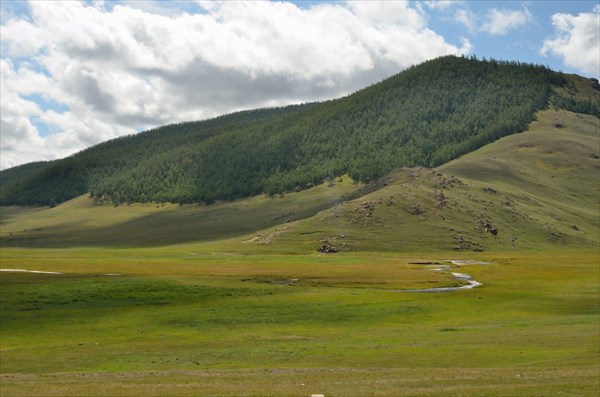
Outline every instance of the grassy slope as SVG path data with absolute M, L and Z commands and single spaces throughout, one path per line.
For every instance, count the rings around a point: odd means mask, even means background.
M 507 137 L 434 170 L 422 169 L 404 169 L 391 174 L 386 179 L 388 186 L 352 201 L 345 202 L 314 217 L 301 222 L 278 237 L 275 243 L 292 244 L 298 241 L 308 243 L 306 236 L 311 236 L 310 245 L 317 247 L 322 240 L 328 240 L 342 250 L 421 252 L 485 250 L 520 250 L 525 249 L 562 250 L 570 248 L 597 249 L 600 240 L 599 207 L 600 186 L 597 182 L 600 176 L 600 161 L 597 156 L 600 145 L 599 119 L 563 111 L 548 110 L 539 113 L 537 121 L 524 133 Z M 495 236 L 484 228 L 487 223 L 498 230 Z M 559 121 L 562 127 L 554 127 Z
M 275 198 L 259 197 L 205 206 L 192 205 L 148 204 L 135 204 L 116 207 L 108 206 L 95 206 L 87 196 L 81 196 L 54 208 L 38 208 L 0 207 L 2 222 L 0 240 L 4 246 L 43 247 L 74 246 L 145 246 L 166 245 L 191 241 L 219 240 L 254 232 L 267 227 L 308 217 L 343 200 L 362 194 L 365 188 L 363 184 L 353 184 L 348 177 L 337 179 L 335 183 L 319 185 L 310 190 Z

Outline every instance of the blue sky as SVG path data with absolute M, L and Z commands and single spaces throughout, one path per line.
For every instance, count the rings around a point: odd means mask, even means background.
M 1 119 L 0 169 L 34 161 L 61 158 L 99 142 L 173 122 L 202 119 L 238 110 L 328 99 L 345 95 L 426 60 L 450 53 L 542 64 L 556 70 L 597 78 L 600 73 L 600 6 L 598 1 L 341 1 L 331 2 L 309 1 L 234 1 L 216 2 L 194 1 L 19 1 L 3 0 L 0 4 Z

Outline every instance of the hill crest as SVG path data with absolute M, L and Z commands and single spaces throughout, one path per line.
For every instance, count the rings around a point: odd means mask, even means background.
M 373 181 L 396 168 L 440 165 L 504 136 L 522 131 L 533 119 L 535 112 L 548 106 L 553 86 L 564 87 L 566 78 L 544 67 L 513 62 L 486 61 L 449 56 L 425 62 L 346 97 L 321 103 L 242 112 L 206 121 L 173 125 L 94 146 L 68 158 L 47 163 L 25 172 L 10 170 L 0 172 L 0 205 L 54 205 L 87 192 L 99 203 L 117 204 L 128 202 L 210 203 L 262 194 L 272 195 L 301 190 L 345 174 L 357 181 L 366 182 Z M 580 106 L 564 100 L 567 106 Z

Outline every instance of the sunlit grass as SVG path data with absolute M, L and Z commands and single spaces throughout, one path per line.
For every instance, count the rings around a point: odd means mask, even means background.
M 129 393 L 135 386 L 149 395 L 191 395 L 209 389 L 213 395 L 269 395 L 275 390 L 284 395 L 300 395 L 299 383 L 316 385 L 334 395 L 351 395 L 358 389 L 371 396 L 369 385 L 377 383 L 377 394 L 392 395 L 399 389 L 415 395 L 434 395 L 451 389 L 495 396 L 490 384 L 525 395 L 541 395 L 574 387 L 580 395 L 592 395 L 598 382 L 589 376 L 593 368 L 598 368 L 598 269 L 596 252 L 571 252 L 550 257 L 543 253 L 491 254 L 464 257 L 489 261 L 493 264 L 460 266 L 459 271 L 469 273 L 485 284 L 475 290 L 432 294 L 404 293 L 396 289 L 427 285 L 421 281 L 437 273 L 413 262 L 445 262 L 450 255 L 341 254 L 334 257 L 311 255 L 272 255 L 196 255 L 178 254 L 180 247 L 162 248 L 152 253 L 143 251 L 105 250 L 87 269 L 79 262 L 91 251 L 58 250 L 39 267 L 65 273 L 61 275 L 1 273 L 2 395 L 24 395 L 33 390 L 51 395 L 86 393 L 94 387 L 105 395 Z M 4 250 L 10 259 L 7 267 L 34 268 L 38 251 Z M 268 382 L 256 381 L 260 373 L 279 383 L 274 390 Z M 419 374 L 438 373 L 427 387 Z M 433 284 L 442 285 L 453 280 L 441 278 Z M 403 385 L 395 377 L 411 375 Z M 558 373 L 551 383 L 544 374 Z M 42 382 L 53 386 L 37 390 Z M 106 276 L 101 273 L 118 273 L 122 276 Z M 358 282 L 361 275 L 370 283 Z M 136 264 L 125 261 L 135 256 Z

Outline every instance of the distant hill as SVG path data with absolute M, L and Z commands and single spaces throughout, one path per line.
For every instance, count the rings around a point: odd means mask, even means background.
M 400 167 L 436 167 L 505 136 L 523 131 L 534 118 L 536 112 L 551 105 L 580 113 L 600 115 L 597 100 L 577 95 L 575 80 L 541 66 L 461 57 L 447 56 L 423 63 L 346 97 L 321 103 L 240 112 L 205 121 L 176 124 L 99 144 L 65 159 L 22 166 L 0 172 L 0 205 L 55 205 L 88 192 L 97 203 L 117 204 L 136 202 L 208 203 L 265 194 L 272 195 L 305 189 L 347 173 L 354 181 L 371 182 Z M 580 78 L 579 84 L 590 85 L 593 81 Z

